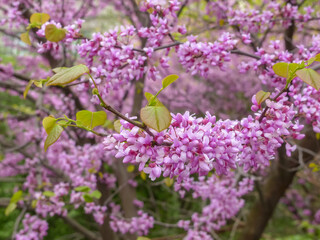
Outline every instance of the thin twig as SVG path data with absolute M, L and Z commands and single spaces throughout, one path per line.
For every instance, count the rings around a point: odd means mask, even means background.
M 12 237 L 12 240 L 14 240 L 16 235 L 17 234 L 20 223 L 27 210 L 27 209 L 28 208 L 24 207 L 19 215 L 16 220 L 14 225 Z

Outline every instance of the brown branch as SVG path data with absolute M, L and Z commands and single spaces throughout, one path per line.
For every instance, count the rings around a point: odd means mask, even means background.
M 61 218 L 68 224 L 81 234 L 87 238 L 85 239 L 94 240 L 101 240 L 101 238 L 97 236 L 98 235 L 83 226 L 73 219 L 67 216 L 66 217 L 62 216 Z

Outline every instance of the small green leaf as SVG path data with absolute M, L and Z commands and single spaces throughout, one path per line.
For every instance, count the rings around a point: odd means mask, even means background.
M 31 15 L 30 19 L 30 23 L 33 24 L 39 24 L 40 26 L 46 22 L 50 19 L 50 15 L 46 13 L 35 13 Z
M 88 128 L 92 130 L 93 129 L 98 126 L 102 125 L 106 122 L 107 118 L 107 114 L 103 111 L 93 112 L 87 110 L 83 110 L 76 113 L 76 122 L 78 126 L 83 126 Z
M 38 200 L 34 199 L 33 201 L 32 199 L 31 206 L 33 209 L 36 208 Z
M 140 114 L 141 120 L 149 127 L 159 132 L 160 132 L 166 129 L 170 126 L 172 117 L 168 109 L 164 106 L 148 106 L 141 109 Z
M 297 76 L 303 81 L 317 90 L 319 90 L 320 88 L 320 76 L 317 72 L 312 69 L 308 68 L 303 68 L 305 69 L 298 70 L 296 73 Z
M 87 186 L 78 186 L 80 187 L 76 187 L 74 190 L 78 192 L 88 192 L 92 189 Z
M 131 173 L 132 172 L 135 170 L 135 166 L 133 165 L 129 165 L 127 168 L 127 172 Z
M 9 214 L 14 211 L 16 209 L 17 205 L 16 203 L 10 203 L 5 210 L 5 216 L 11 215 Z
M 256 94 L 256 98 L 257 102 L 259 105 L 263 102 L 270 96 L 270 92 L 265 92 L 261 90 Z
M 21 41 L 31 46 L 30 36 L 29 35 L 29 31 L 22 33 L 20 36 Z
M 275 64 L 274 64 L 272 68 L 275 74 L 277 74 L 279 76 L 286 78 L 288 77 L 289 64 L 284 62 L 279 62 Z
M 10 201 L 10 203 L 16 203 L 23 199 L 23 193 L 20 189 L 19 191 L 15 192 L 11 198 Z
M 320 53 L 315 56 L 315 61 L 316 61 L 320 62 Z
M 162 88 L 164 89 L 177 80 L 179 77 L 178 75 L 172 74 L 174 75 L 170 75 L 166 77 L 162 80 Z
M 164 179 L 164 184 L 165 182 L 166 186 L 171 187 L 173 185 L 174 181 L 172 178 L 167 177 L 167 178 Z
M 70 68 L 61 69 L 60 71 L 51 77 L 47 83 L 47 86 L 56 85 L 65 85 L 69 83 L 74 81 L 81 76 L 86 73 L 89 73 L 89 69 L 85 65 L 81 64 L 79 65 L 77 65 Z
M 49 117 L 45 117 L 42 122 L 42 124 L 47 134 L 49 134 L 53 128 L 56 124 L 56 120 L 57 121 L 53 116 L 47 116 Z
M 93 198 L 100 199 L 101 197 L 101 192 L 97 190 L 95 190 L 89 195 Z
M 45 35 L 46 39 L 52 42 L 58 42 L 64 39 L 66 35 L 66 30 L 61 28 L 59 29 L 53 24 L 48 24 L 45 29 Z
M 47 148 L 53 144 L 58 140 L 61 135 L 61 134 L 63 131 L 63 127 L 59 126 L 61 125 L 55 124 L 48 135 L 45 141 L 44 148 L 46 152 L 47 150 Z
M 156 97 L 152 94 L 148 92 L 145 92 L 145 96 L 148 102 L 148 106 L 164 106 L 158 99 L 157 97 Z
M 146 237 L 140 236 L 135 240 L 151 240 L 151 239 Z
M 35 86 L 39 87 L 37 88 L 42 88 L 43 84 L 44 81 L 45 83 L 46 79 L 42 79 L 40 80 L 34 80 L 34 82 L 33 82 Z
M 30 80 L 27 85 L 23 93 L 23 95 L 24 99 L 25 99 L 27 95 L 29 90 L 34 82 L 34 80 Z
M 141 179 L 145 181 L 147 177 L 146 173 L 142 171 L 141 173 L 140 171 L 140 175 Z
M 43 194 L 44 196 L 49 197 L 54 197 L 55 195 L 55 193 L 51 191 L 44 191 Z
M 83 194 L 83 197 L 84 201 L 88 203 L 93 202 L 93 200 L 92 195 L 91 197 L 88 193 L 84 193 L 86 194 Z

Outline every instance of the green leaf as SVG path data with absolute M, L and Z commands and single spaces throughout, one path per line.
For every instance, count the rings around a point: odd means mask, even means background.
M 131 173 L 132 172 L 135 170 L 135 166 L 134 165 L 131 165 L 127 166 L 127 172 Z
M 146 237 L 140 236 L 135 240 L 151 240 L 151 239 Z
M 30 36 L 29 35 L 29 31 L 26 32 L 21 34 L 20 37 L 21 41 L 31 46 Z
M 52 130 L 55 125 L 56 125 L 56 121 L 58 121 L 52 116 L 47 116 L 49 117 L 45 117 L 42 122 L 42 124 L 47 134 L 49 134 Z
M 36 208 L 38 200 L 34 200 L 36 199 L 32 200 L 31 205 L 31 206 L 33 209 Z
M 165 182 L 166 186 L 171 187 L 173 185 L 174 181 L 172 178 L 167 177 L 167 178 L 164 179 L 164 184 Z
M 95 190 L 89 195 L 94 198 L 99 199 L 101 198 L 101 192 L 97 190 Z
M 93 202 L 93 200 L 92 195 L 91 197 L 88 193 L 84 193 L 86 194 L 83 194 L 83 197 L 84 201 L 88 203 Z
M 315 61 L 316 61 L 320 62 L 320 53 L 315 56 Z
M 47 86 L 56 85 L 65 85 L 69 83 L 74 81 L 81 76 L 86 73 L 89 73 L 89 69 L 85 65 L 81 64 L 79 65 L 73 66 L 73 67 L 60 70 L 60 71 L 51 77 L 47 83 Z
M 120 120 L 116 120 L 114 123 L 114 130 L 119 133 L 120 133 L 121 127 L 122 126 L 120 122 Z
M 316 62 L 316 58 L 315 57 L 311 57 L 313 58 L 308 59 L 307 64 L 307 66 L 311 65 L 315 60 Z
M 308 68 L 303 69 L 299 70 L 296 73 L 299 78 L 303 81 L 317 90 L 319 90 L 320 88 L 320 76 L 317 72 L 312 69 Z
M 40 26 L 46 22 L 50 19 L 50 15 L 46 13 L 35 13 L 31 15 L 30 19 L 30 23 L 32 24 L 36 23 L 34 24 L 39 24 Z
M 104 125 L 107 119 L 107 115 L 104 111 L 92 112 L 87 110 L 83 110 L 76 113 L 76 121 L 77 125 L 86 127 L 92 130 L 93 129 L 97 126 Z
M 170 75 L 166 77 L 162 80 L 162 88 L 164 89 L 177 80 L 179 77 L 178 75 L 172 74 L 174 75 Z
M 293 79 L 293 75 L 295 75 L 296 71 L 305 67 L 304 63 L 299 64 L 297 63 L 290 63 L 289 66 L 288 71 L 289 69 L 288 74 L 289 79 L 291 76 Z
M 148 102 L 148 106 L 164 106 L 158 99 L 157 97 L 156 97 L 152 94 L 148 92 L 145 92 L 145 96 Z
M 24 99 L 25 99 L 27 95 L 29 90 L 30 90 L 31 87 L 34 82 L 34 80 L 30 80 L 27 85 L 23 93 L 23 95 Z
M 168 109 L 164 106 L 148 106 L 141 109 L 140 114 L 141 120 L 149 127 L 159 132 L 160 132 L 166 129 L 170 126 L 172 117 Z
M 59 71 L 63 70 L 68 69 L 68 67 L 58 67 L 51 70 L 55 73 L 61 72 Z
M 78 192 L 88 192 L 92 189 L 87 186 L 78 186 L 80 187 L 76 187 L 74 190 Z
M 16 209 L 17 205 L 16 203 L 10 203 L 5 210 L 5 216 L 11 215 L 9 214 L 14 211 Z
M 11 198 L 10 201 L 10 203 L 16 203 L 23 199 L 23 193 L 20 189 L 19 191 L 15 192 Z
M 61 28 L 59 29 L 53 24 L 48 24 L 45 29 L 45 35 L 46 39 L 52 42 L 58 42 L 64 39 L 66 35 L 66 30 Z
M 265 92 L 261 90 L 256 94 L 256 98 L 257 102 L 259 105 L 263 102 L 270 96 L 270 92 Z
M 34 80 L 34 85 L 38 87 L 38 88 L 42 88 L 44 83 L 47 82 L 47 79 L 41 79 L 39 80 Z
M 48 135 L 45 141 L 44 148 L 46 152 L 47 150 L 47 148 L 53 144 L 58 140 L 61 135 L 61 134 L 63 131 L 63 127 L 59 126 L 61 125 L 55 124 Z
M 279 62 L 275 64 L 274 64 L 272 68 L 275 74 L 277 74 L 279 76 L 286 78 L 288 77 L 289 64 L 284 62 Z
M 54 197 L 55 195 L 55 193 L 51 191 L 44 191 L 43 194 L 44 196 L 49 197 Z

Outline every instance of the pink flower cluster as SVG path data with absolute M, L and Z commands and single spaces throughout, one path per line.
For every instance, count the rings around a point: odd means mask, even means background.
M 293 96 L 294 100 L 294 103 L 298 109 L 299 113 L 300 114 L 309 122 L 307 123 L 311 123 L 315 132 L 320 133 L 320 92 L 310 86 L 306 86 L 302 91 L 302 93 L 299 93 Z
M 133 217 L 129 219 L 126 219 L 121 216 L 120 210 L 120 206 L 116 205 L 113 202 L 110 207 L 112 210 L 112 212 L 110 216 L 110 225 L 111 227 L 114 232 L 121 232 L 119 233 L 124 234 L 128 233 L 132 234 L 136 233 L 140 236 L 144 235 L 148 235 L 149 229 L 153 228 L 154 222 L 154 218 L 141 210 L 138 211 L 137 216 L 138 217 Z
M 216 118 L 207 112 L 205 118 L 197 118 L 187 112 L 183 115 L 179 114 L 173 115 L 173 119 L 171 125 L 168 130 L 158 133 L 154 131 L 154 138 L 142 131 L 138 127 L 121 120 L 122 127 L 121 132 L 112 136 L 107 137 L 104 142 L 106 149 L 110 150 L 117 149 L 116 158 L 123 158 L 125 163 L 139 164 L 139 171 L 143 171 L 148 174 L 152 180 L 159 178 L 162 171 L 164 177 L 172 177 L 177 176 L 180 181 L 194 173 L 201 175 L 207 175 L 209 171 L 214 169 L 218 175 L 227 174 L 230 169 L 236 168 L 237 164 L 244 167 L 244 170 L 247 171 L 252 168 L 256 169 L 269 164 L 269 160 L 274 158 L 278 149 L 284 141 L 282 137 L 290 137 L 294 139 L 301 139 L 305 136 L 299 132 L 304 128 L 298 121 L 293 121 L 296 114 L 292 104 L 288 103 L 288 99 L 284 94 L 277 98 L 277 102 L 266 100 L 268 110 L 263 118 L 259 121 L 261 111 L 258 113 L 256 118 L 250 116 L 239 121 L 223 120 L 216 121 Z M 288 146 L 288 155 L 295 149 Z M 164 142 L 170 143 L 171 145 L 163 145 Z M 259 110 L 259 105 L 255 107 Z
M 230 61 L 230 52 L 235 46 L 237 42 L 234 38 L 232 34 L 225 32 L 220 36 L 218 40 L 213 43 L 201 42 L 196 41 L 195 37 L 189 37 L 188 41 L 179 46 L 177 52 L 180 63 L 193 75 L 199 73 L 203 77 L 207 77 L 209 69 L 213 66 L 217 66 L 221 69 L 225 70 L 225 64 L 223 63 Z
M 200 198 L 204 201 L 209 201 L 209 204 L 204 207 L 201 213 L 194 213 L 191 218 L 191 221 L 182 220 L 178 222 L 178 225 L 188 231 L 187 236 L 183 239 L 197 239 L 197 237 L 202 236 L 206 239 L 212 239 L 209 234 L 213 230 L 218 230 L 227 223 L 225 222 L 235 216 L 244 205 L 244 201 L 241 197 L 249 192 L 253 191 L 253 181 L 249 178 L 245 178 L 238 183 L 233 173 L 229 173 L 229 174 L 220 179 L 214 175 L 207 178 L 201 177 L 197 180 L 190 178 L 184 179 L 182 183 L 175 183 L 175 191 L 178 191 L 183 198 L 185 191 L 193 191 L 192 198 Z
M 96 222 L 101 225 L 105 222 L 104 221 L 106 215 L 105 213 L 107 209 L 107 207 L 105 206 L 96 205 L 95 203 L 86 203 L 86 204 L 84 208 L 86 214 L 92 214 Z
M 34 215 L 35 216 L 31 216 L 28 212 L 24 217 L 23 221 L 23 229 L 21 229 L 15 237 L 16 240 L 40 240 L 44 238 L 47 234 L 48 227 L 48 223 Z
M 108 89 L 118 89 L 132 80 L 141 78 L 145 71 L 146 70 L 144 65 L 147 58 L 133 51 L 133 45 L 130 44 L 130 40 L 136 33 L 134 27 L 130 26 L 129 28 L 121 27 L 120 33 L 118 33 L 118 28 L 111 30 L 103 35 L 99 33 L 94 34 L 91 40 L 85 40 L 82 44 L 78 46 L 78 52 L 81 57 L 85 58 L 87 64 L 91 69 L 94 77 L 98 84 L 99 84 L 103 78 L 107 84 L 104 88 L 104 91 L 108 91 Z M 94 61 L 95 57 L 97 61 L 96 65 Z

